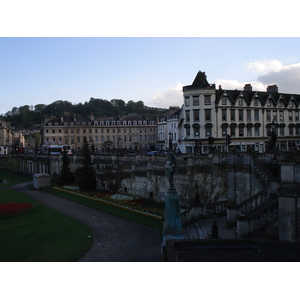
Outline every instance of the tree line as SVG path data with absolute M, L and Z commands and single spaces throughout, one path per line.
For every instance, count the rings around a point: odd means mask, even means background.
M 94 98 L 90 98 L 90 100 L 84 103 L 74 104 L 65 100 L 58 100 L 48 105 L 40 104 L 33 106 L 26 105 L 18 107 L 13 107 L 12 110 L 7 112 L 2 116 L 6 122 L 11 122 L 11 126 L 17 129 L 29 129 L 33 128 L 35 124 L 41 124 L 41 121 L 51 117 L 51 116 L 60 117 L 64 116 L 64 112 L 69 112 L 71 117 L 74 113 L 78 119 L 84 119 L 89 117 L 92 112 L 95 117 L 115 117 L 121 115 L 126 115 L 131 113 L 135 113 L 149 118 L 158 116 L 158 117 L 166 115 L 167 109 L 155 108 L 145 106 L 143 101 L 140 100 L 135 103 L 132 99 L 126 103 L 123 99 L 113 99 L 109 101 L 104 99 Z

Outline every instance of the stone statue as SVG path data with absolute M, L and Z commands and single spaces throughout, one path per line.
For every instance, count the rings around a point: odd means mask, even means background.
M 169 152 L 167 153 L 168 157 L 168 165 L 167 170 L 166 170 L 168 175 L 170 188 L 175 188 L 174 183 L 174 174 L 176 174 L 178 169 L 177 166 L 177 164 L 175 156 L 173 152 Z

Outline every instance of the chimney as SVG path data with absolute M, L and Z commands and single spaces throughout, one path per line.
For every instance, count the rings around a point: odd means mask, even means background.
M 250 91 L 251 92 L 252 91 L 252 87 L 251 84 L 245 84 L 244 89 L 244 91 Z
M 220 84 L 219 86 L 219 90 L 222 90 L 222 88 Z
M 278 93 L 278 86 L 276 85 L 271 85 L 267 87 L 267 92 L 272 93 Z

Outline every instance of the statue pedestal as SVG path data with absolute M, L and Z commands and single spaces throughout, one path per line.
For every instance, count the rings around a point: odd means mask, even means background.
M 176 189 L 174 188 L 169 188 L 166 195 L 165 204 L 165 218 L 163 232 L 163 242 L 162 246 L 165 246 L 167 238 L 168 239 L 182 239 L 184 238 L 182 225 L 181 219 L 180 204 L 180 200 L 179 195 Z

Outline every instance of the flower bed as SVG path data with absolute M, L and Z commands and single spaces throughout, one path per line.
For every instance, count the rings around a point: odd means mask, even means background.
M 5 204 L 0 204 L 0 216 L 8 216 L 15 215 L 32 210 L 33 209 L 33 205 L 29 203 L 3 203 Z
M 161 219 L 164 215 L 164 204 L 155 201 L 151 199 L 144 199 L 137 196 L 118 194 L 105 193 L 97 192 L 82 192 L 77 188 L 73 186 L 64 186 L 62 187 L 55 187 L 55 189 L 59 189 L 65 191 L 85 197 L 94 200 L 99 201 L 122 208 L 137 213 L 152 217 L 157 219 Z

